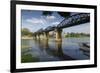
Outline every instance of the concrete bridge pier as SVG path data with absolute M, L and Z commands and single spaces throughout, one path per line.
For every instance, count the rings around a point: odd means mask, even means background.
M 43 40 L 44 38 L 44 34 L 43 33 L 40 35 L 40 39 Z
M 62 29 L 55 29 L 56 33 L 56 39 L 54 40 L 58 41 L 62 41 Z
M 44 39 L 47 40 L 49 39 L 49 32 L 44 32 Z
M 37 39 L 40 39 L 40 35 L 38 33 L 36 36 Z

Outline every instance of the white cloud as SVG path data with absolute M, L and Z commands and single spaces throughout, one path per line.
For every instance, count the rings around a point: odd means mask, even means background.
M 50 20 L 51 19 L 55 19 L 57 17 L 53 16 L 48 16 L 45 18 Z
M 34 24 L 45 24 L 46 21 L 44 19 L 40 18 L 32 18 L 30 19 L 26 19 L 26 23 L 27 22 Z
M 57 25 L 61 22 L 54 22 L 51 24 L 56 25 Z

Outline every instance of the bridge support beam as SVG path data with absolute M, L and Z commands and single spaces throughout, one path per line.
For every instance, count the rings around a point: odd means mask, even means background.
M 40 35 L 38 33 L 36 36 L 37 39 L 40 39 Z
M 47 40 L 48 40 L 49 36 L 49 32 L 44 32 L 44 39 Z
M 41 34 L 40 37 L 41 40 L 45 39 L 44 38 L 44 34 Z
M 56 39 L 54 40 L 58 41 L 62 41 L 62 29 L 55 29 L 56 33 Z

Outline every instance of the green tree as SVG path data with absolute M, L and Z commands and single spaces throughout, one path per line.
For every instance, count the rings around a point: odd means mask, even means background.
M 21 31 L 22 36 L 32 36 L 33 33 L 32 32 L 31 33 L 29 29 L 25 28 L 24 27 Z

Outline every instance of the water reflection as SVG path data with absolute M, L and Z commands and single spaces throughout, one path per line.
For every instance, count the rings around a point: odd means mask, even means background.
M 49 47 L 49 45 L 48 40 L 43 40 L 45 41 L 38 40 L 39 44 L 39 47 L 44 50 L 45 50 L 47 54 L 52 56 L 57 57 L 61 60 L 72 60 L 74 58 L 71 58 L 71 57 L 64 54 L 62 48 L 62 42 L 60 41 L 55 41 L 55 48 L 53 47 Z M 53 42 L 54 42 L 54 41 L 53 40 Z
M 32 45 L 30 46 L 32 47 L 30 51 L 28 47 L 27 50 L 29 51 L 26 51 L 26 55 L 27 53 L 32 55 L 33 59 L 34 59 L 35 56 L 36 60 L 38 58 L 37 62 L 52 61 L 57 61 L 72 60 L 82 60 L 89 59 L 90 58 L 89 54 L 87 57 L 87 54 L 83 52 L 83 51 L 79 49 L 79 47 L 78 43 L 74 42 L 77 40 L 72 40 L 72 42 L 69 42 L 69 39 L 64 39 L 62 43 L 62 41 L 46 40 L 28 40 L 28 44 L 27 45 Z M 22 40 L 22 44 L 25 45 L 26 45 L 27 42 L 26 40 Z

